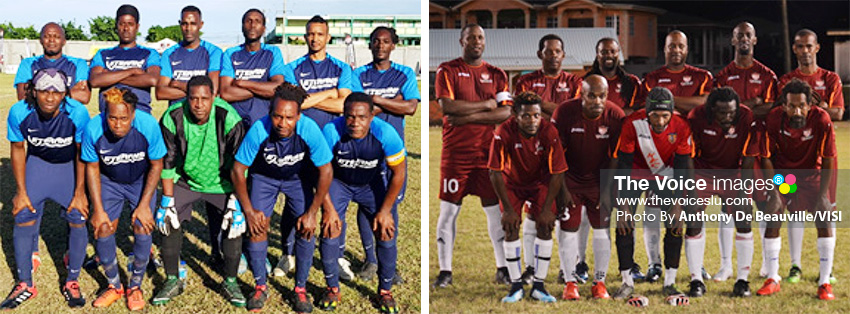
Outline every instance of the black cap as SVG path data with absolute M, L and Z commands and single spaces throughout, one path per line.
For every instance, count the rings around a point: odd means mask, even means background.
M 654 87 L 648 94 L 646 100 L 646 109 L 647 113 L 657 110 L 665 110 L 673 112 L 674 108 L 674 97 L 670 90 L 666 88 L 662 87 Z

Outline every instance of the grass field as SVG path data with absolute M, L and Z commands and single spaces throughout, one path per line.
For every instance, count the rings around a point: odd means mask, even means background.
M 420 228 L 421 224 L 420 205 L 420 170 L 421 164 L 420 115 L 418 111 L 407 123 L 406 136 L 409 155 L 409 180 L 406 198 L 399 208 L 400 222 L 398 268 L 407 283 L 394 287 L 394 296 L 404 313 L 420 313 Z M 188 276 L 185 293 L 164 307 L 146 306 L 145 311 L 151 313 L 244 313 L 245 309 L 233 307 L 222 298 L 217 289 L 222 277 L 208 265 L 210 248 L 206 228 L 204 210 L 194 212 L 195 220 L 188 224 L 182 255 L 188 266 Z M 106 309 L 96 309 L 88 305 L 82 310 L 69 310 L 60 292 L 60 280 L 64 280 L 66 271 L 61 260 L 67 246 L 67 225 L 59 216 L 59 207 L 52 203 L 46 210 L 41 230 L 42 239 L 39 245 L 43 264 L 34 277 L 39 291 L 38 297 L 24 304 L 18 313 L 107 313 L 128 311 L 122 300 Z M 0 144 L 0 239 L 2 246 L 0 257 L 6 263 L 0 263 L 0 292 L 4 298 L 15 282 L 12 231 L 11 201 L 15 192 L 15 182 L 11 172 L 9 144 Z M 376 313 L 369 300 L 375 293 L 377 279 L 368 281 L 356 280 L 342 283 L 343 301 L 336 311 L 340 313 Z M 264 311 L 268 313 L 293 313 L 288 301 L 293 295 L 294 278 L 269 277 L 271 293 Z M 5 141 L 8 110 L 16 101 L 13 86 L 13 75 L 0 74 L 0 112 L 1 120 L 0 135 Z M 346 256 L 353 263 L 352 267 L 360 267 L 363 256 L 354 215 L 348 215 L 349 233 Z M 107 284 L 99 269 L 95 271 L 83 271 L 79 282 L 89 303 L 95 298 L 95 292 Z M 118 257 L 119 265 L 126 265 L 126 253 L 131 252 L 132 244 L 129 238 L 129 215 L 125 212 L 118 235 L 119 250 Z M 307 288 L 314 299 L 320 298 L 325 283 L 321 270 L 314 268 L 311 272 Z M 149 271 L 142 287 L 148 300 L 164 279 L 164 269 L 155 272 Z M 270 247 L 269 258 L 274 266 L 281 254 L 280 245 L 281 239 L 279 230 L 273 229 L 269 236 Z M 249 272 L 239 277 L 244 292 L 253 291 L 254 280 Z M 162 101 L 153 103 L 155 117 L 159 117 L 167 104 Z M 93 91 L 90 112 L 93 117 L 97 110 L 97 93 Z M 272 222 L 279 221 L 282 205 L 277 207 Z M 317 251 L 313 265 L 322 265 Z M 126 283 L 126 268 L 122 267 L 122 279 Z M 87 254 L 94 255 L 94 248 L 90 244 Z M 160 243 L 158 234 L 153 243 Z
M 636 293 L 646 295 L 650 300 L 649 308 L 635 309 L 622 302 L 610 300 L 590 301 L 590 283 L 578 286 L 583 300 L 571 302 L 559 299 L 564 286 L 555 283 L 558 265 L 557 245 L 553 252 L 546 289 L 560 300 L 555 304 L 542 304 L 529 299 L 506 306 L 499 301 L 508 292 L 508 287 L 492 283 L 495 270 L 492 247 L 487 233 L 486 220 L 477 197 L 465 197 L 459 219 L 454 256 L 453 273 L 454 285 L 450 289 L 430 290 L 429 307 L 430 313 L 616 313 L 620 311 L 661 313 L 850 313 L 850 293 L 846 287 L 850 282 L 850 244 L 846 240 L 850 235 L 848 228 L 838 228 L 835 253 L 834 274 L 838 281 L 834 288 L 836 300 L 828 302 L 818 300 L 816 296 L 818 271 L 818 252 L 815 244 L 816 230 L 810 227 L 805 230 L 802 264 L 804 275 L 800 283 L 794 284 L 782 282 L 779 294 L 769 297 L 756 297 L 755 292 L 764 281 L 757 276 L 761 261 L 761 240 L 755 228 L 755 255 L 749 280 L 753 297 L 746 299 L 734 299 L 730 297 L 735 280 L 731 279 L 720 283 L 706 282 L 708 292 L 703 298 L 692 298 L 689 308 L 678 308 L 667 305 L 661 292 L 662 283 L 636 283 Z M 431 235 L 429 250 L 429 280 L 433 281 L 439 272 L 437 250 L 434 237 L 439 211 L 439 167 L 433 166 L 429 168 L 429 209 L 429 231 Z M 717 239 L 717 223 L 708 223 L 704 266 L 712 274 L 718 270 L 720 262 Z M 850 140 L 850 122 L 836 122 L 837 144 L 840 158 L 839 167 L 848 168 L 850 148 L 843 144 Z M 612 239 L 612 250 L 606 285 L 611 295 L 619 288 L 621 280 L 619 275 L 616 248 Z M 441 144 L 441 129 L 433 126 L 429 131 L 430 165 L 439 165 Z M 781 232 L 783 246 L 780 255 L 780 276 L 787 276 L 790 266 L 787 233 L 783 228 Z M 635 261 L 646 271 L 647 260 L 641 230 L 636 230 Z M 690 280 L 683 251 L 676 283 L 680 290 L 686 291 Z M 846 173 L 838 184 L 838 209 L 845 210 L 850 198 L 846 192 L 848 181 Z M 588 251 L 587 258 L 592 271 L 593 252 Z M 719 208 L 709 208 L 709 213 L 716 213 Z M 733 256 L 733 268 L 736 262 Z

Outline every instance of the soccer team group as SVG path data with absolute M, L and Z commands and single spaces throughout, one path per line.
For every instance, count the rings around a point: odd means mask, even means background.
M 64 55 L 65 31 L 55 22 L 43 26 L 40 40 L 45 55 L 24 59 L 15 79 L 19 101 L 10 110 L 7 121 L 15 186 L 13 240 L 18 282 L 0 307 L 12 310 L 38 295 L 32 276 L 39 264 L 38 235 L 47 199 L 59 204 L 68 226 L 67 277 L 61 290 L 70 307 L 82 307 L 86 303 L 78 281 L 85 257 L 90 225 L 99 263 L 108 282 L 93 302 L 93 307 L 105 307 L 125 297 L 129 310 L 141 310 L 147 302 L 140 287 L 148 264 L 155 230 L 163 234 L 159 249 L 167 277 L 150 301 L 162 306 L 183 292 L 184 285 L 179 275 L 184 229 L 198 200 L 205 206 L 212 250 L 211 265 L 224 275 L 219 293 L 233 305 L 259 312 L 269 297 L 267 252 L 271 218 L 280 192 L 286 196 L 280 224 L 284 254 L 273 273 L 295 272 L 293 308 L 298 313 L 311 313 L 314 304 L 305 289 L 318 237 L 326 288 L 316 304 L 326 311 L 341 305 L 340 278 L 351 280 L 350 262 L 344 259 L 345 215 L 350 200 L 358 204 L 358 223 L 367 257 L 357 275 L 366 279 L 379 278 L 375 304 L 382 313 L 397 313 L 399 309 L 391 293 L 391 286 L 401 280 L 396 271 L 398 222 L 397 206 L 403 198 L 406 181 L 404 117 L 415 113 L 420 98 L 415 74 L 411 68 L 389 61 L 398 38 L 393 28 L 378 27 L 369 36 L 373 62 L 355 69 L 325 52 L 330 39 L 327 21 L 316 15 L 306 26 L 307 54 L 286 64 L 278 47 L 262 44 L 266 19 L 262 12 L 253 8 L 242 15 L 243 44 L 223 51 L 199 37 L 203 22 L 200 9 L 192 5 L 182 9 L 179 21 L 184 40 L 162 53 L 136 44 L 140 12 L 130 4 L 117 9 L 115 27 L 120 39 L 118 46 L 99 50 L 89 64 L 84 60 Z M 121 282 L 116 255 L 116 230 L 132 228 L 133 256 L 126 283 Z M 256 283 L 246 298 L 236 278 L 241 259 L 246 259 Z M 153 88 L 157 99 L 171 101 L 159 120 L 150 114 Z M 100 114 L 90 119 L 87 108 L 93 88 L 99 88 Z M 131 214 L 130 225 L 118 224 L 126 203 Z
M 617 212 L 635 213 L 636 206 L 618 205 L 614 198 L 639 198 L 644 191 L 619 190 L 612 186 L 612 177 L 602 171 L 635 179 L 663 177 L 708 179 L 724 171 L 729 178 L 773 178 L 777 168 L 810 170 L 797 179 L 797 193 L 780 195 L 777 189 L 747 196 L 743 191 L 704 190 L 698 191 L 666 190 L 652 187 L 646 195 L 668 198 L 717 196 L 725 200 L 751 197 L 758 210 L 775 213 L 786 210 L 835 211 L 836 147 L 832 121 L 843 117 L 844 103 L 839 76 L 817 65 L 818 42 L 816 33 L 802 28 L 792 39 L 797 68 L 777 79 L 776 73 L 752 57 L 757 40 L 754 25 L 743 21 L 732 30 L 733 61 L 717 74 L 686 64 L 688 45 L 686 34 L 673 30 L 666 37 L 663 49 L 666 65 L 640 78 L 626 72 L 620 63 L 620 45 L 614 38 L 601 38 L 596 44 L 596 61 L 583 78 L 561 70 L 565 42 L 553 33 L 540 38 L 537 54 L 543 69 L 518 77 L 512 93 L 506 72 L 484 61 L 486 33 L 479 25 L 466 25 L 461 31 L 462 57 L 440 64 L 435 76 L 436 95 L 444 113 L 440 173 L 440 211 L 436 232 L 440 273 L 433 284 L 436 289 L 449 287 L 453 282 L 452 261 L 459 212 L 464 195 L 480 196 L 495 256 L 496 282 L 511 287 L 502 302 L 519 302 L 525 294 L 541 302 L 557 301 L 544 287 L 553 248 L 553 230 L 559 242 L 559 282 L 564 284 L 562 299 L 581 300 L 578 283 L 588 282 L 588 268 L 584 255 L 591 229 L 594 267 L 590 292 L 593 299 L 624 299 L 633 306 L 645 306 L 649 300 L 634 293 L 636 280 L 663 281 L 663 292 L 669 304 L 682 305 L 706 293 L 705 280 L 712 279 L 703 266 L 705 235 L 702 221 L 679 221 L 679 215 L 704 211 L 706 206 L 648 205 L 644 209 L 658 217 L 661 210 L 674 218 L 664 222 L 664 238 L 659 220 L 644 223 L 643 229 L 649 267 L 645 275 L 634 261 L 635 221 L 621 218 L 612 226 L 610 221 Z M 749 273 L 754 251 L 751 221 L 720 223 L 719 236 L 721 264 L 713 279 L 722 282 L 736 275 L 732 296 L 750 297 Z M 767 279 L 755 294 L 765 296 L 780 293 L 779 254 L 781 249 L 780 222 L 761 223 L 763 258 L 760 274 Z M 834 224 L 817 220 L 817 246 L 820 264 L 817 297 L 823 300 L 834 300 L 832 269 L 835 245 Z M 796 221 L 787 225 L 792 265 L 786 282 L 795 283 L 801 281 L 802 222 Z M 604 283 L 611 256 L 610 227 L 614 229 L 622 285 L 610 295 Z M 683 243 L 691 281 L 687 293 L 682 293 L 675 284 Z M 724 205 L 722 211 L 752 213 L 753 205 Z M 732 265 L 732 248 L 737 248 L 737 266 Z M 663 262 L 659 247 L 663 243 Z

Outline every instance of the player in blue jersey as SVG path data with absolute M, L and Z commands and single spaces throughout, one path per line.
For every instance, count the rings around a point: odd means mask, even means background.
M 201 11 L 198 7 L 190 5 L 182 8 L 179 23 L 183 38 L 179 44 L 171 47 L 164 52 L 161 59 L 161 70 L 156 89 L 156 97 L 160 100 L 169 100 L 170 105 L 186 97 L 186 83 L 193 77 L 199 75 L 207 75 L 213 81 L 214 95 L 218 93 L 219 75 L 221 67 L 222 50 L 209 42 L 200 39 L 200 31 L 204 24 Z
M 78 281 L 88 239 L 85 221 L 88 214 L 88 204 L 84 183 L 84 165 L 80 159 L 79 149 L 84 127 L 90 118 L 84 105 L 68 97 L 67 78 L 64 73 L 54 68 L 38 70 L 28 85 L 27 97 L 13 105 L 9 112 L 7 123 L 7 137 L 11 144 L 11 154 L 12 172 L 16 182 L 16 193 L 13 199 L 12 215 L 14 219 L 13 233 L 14 257 L 19 281 L 12 291 L 0 305 L 0 309 L 13 309 L 38 294 L 32 278 L 32 262 L 31 257 L 45 207 L 45 201 L 49 199 L 63 207 L 62 214 L 69 226 L 67 263 L 68 275 L 61 290 L 70 307 L 82 307 L 85 303 Z
M 92 88 L 100 88 L 99 103 L 101 113 L 105 110 L 105 100 L 102 93 L 112 87 L 124 87 L 130 89 L 138 98 L 137 109 L 151 113 L 151 88 L 156 85 L 160 74 L 160 54 L 153 49 L 137 45 L 136 36 L 140 27 L 138 10 L 132 5 L 125 4 L 119 7 L 116 14 L 116 29 L 119 39 L 119 43 L 116 47 L 100 49 L 92 59 L 90 73 L 89 82 Z
M 329 122 L 322 130 L 334 156 L 332 163 L 334 174 L 329 193 L 331 201 L 341 220 L 345 220 L 346 210 L 350 201 L 355 202 L 371 221 L 371 228 L 377 240 L 376 250 L 378 257 L 378 276 L 379 280 L 377 301 L 380 311 L 386 313 L 397 313 L 399 309 L 390 291 L 396 269 L 398 217 L 396 199 L 405 179 L 405 157 L 406 153 L 403 142 L 391 125 L 380 119 L 373 119 L 374 107 L 371 96 L 359 92 L 350 94 L 344 101 L 344 116 Z M 322 237 L 320 249 L 327 286 L 324 296 L 318 305 L 325 310 L 332 310 L 340 303 L 338 258 L 340 252 L 337 247 L 341 237 Z M 388 182 L 381 174 L 383 162 L 394 173 Z
M 420 95 L 415 72 L 409 67 L 390 61 L 390 55 L 399 39 L 394 28 L 381 26 L 374 29 L 370 35 L 370 47 L 373 59 L 371 63 L 355 69 L 352 76 L 354 80 L 353 91 L 360 91 L 372 96 L 375 107 L 375 116 L 391 124 L 404 142 L 404 134 L 405 116 L 415 114 L 420 99 Z M 374 242 L 367 218 L 358 212 L 358 225 L 366 256 L 363 266 L 357 273 L 358 277 L 368 280 L 374 276 L 377 269 L 377 262 L 373 247 Z M 400 192 L 397 202 L 403 201 L 407 179 Z M 388 178 L 392 175 L 390 171 L 385 171 Z
M 40 43 L 43 48 L 44 54 L 41 56 L 32 57 L 24 59 L 19 66 L 14 82 L 17 92 L 18 101 L 24 99 L 26 95 L 26 88 L 28 83 L 32 78 L 34 73 L 43 68 L 56 68 L 65 73 L 68 78 L 67 87 L 70 88 L 70 97 L 84 104 L 89 103 L 91 92 L 88 86 L 88 66 L 85 60 L 68 56 L 63 54 L 62 50 L 66 42 L 65 31 L 59 24 L 51 22 L 44 25 L 40 34 Z
M 220 82 L 221 98 L 230 103 L 237 111 L 242 118 L 246 131 L 255 122 L 269 113 L 270 99 L 274 96 L 275 88 L 285 81 L 284 72 L 285 64 L 279 48 L 264 44 L 262 40 L 265 30 L 266 19 L 263 13 L 257 9 L 250 9 L 242 16 L 242 31 L 245 41 L 242 45 L 230 48 L 225 51 L 221 64 Z
M 107 307 L 127 294 L 127 307 L 131 310 L 141 310 L 145 305 L 145 299 L 140 287 L 150 257 L 154 219 L 152 211 L 155 206 L 155 193 L 163 166 L 162 159 L 167 152 L 157 120 L 149 114 L 135 109 L 136 97 L 128 88 L 113 88 L 105 92 L 106 110 L 87 123 L 81 150 L 81 158 L 86 164 L 87 184 L 93 210 L 90 221 L 94 229 L 95 247 L 109 285 L 93 303 L 93 307 Z M 121 283 L 116 255 L 116 245 L 115 234 L 125 202 L 129 203 L 132 213 L 131 222 L 134 241 L 132 271 L 126 293 Z
M 293 309 L 299 313 L 311 313 L 312 307 L 306 292 L 306 284 L 315 249 L 316 216 L 323 201 L 327 196 L 330 183 L 333 175 L 330 163 L 332 156 L 325 140 L 315 122 L 301 114 L 300 104 L 308 97 L 303 89 L 286 82 L 276 89 L 269 115 L 256 122 L 248 132 L 238 151 L 232 172 L 232 181 L 248 224 L 248 236 L 250 241 L 247 245 L 248 259 L 256 281 L 255 291 L 247 301 L 247 310 L 260 311 L 268 298 L 267 278 L 265 262 L 268 249 L 268 238 L 269 224 L 279 193 L 286 195 L 284 210 L 289 216 L 296 217 L 299 234 L 295 247 L 296 255 L 295 298 L 293 302 Z M 338 235 L 342 225 L 335 210 L 326 208 L 322 216 L 324 234 Z M 311 186 L 302 184 L 303 166 L 309 163 L 319 169 L 319 179 L 315 195 Z M 247 170 L 252 189 L 248 191 L 248 180 L 245 175 Z
M 318 15 L 311 18 L 306 25 L 305 39 L 308 47 L 308 53 L 286 65 L 286 79 L 291 83 L 299 85 L 310 95 L 301 106 L 304 114 L 312 119 L 322 128 L 330 121 L 339 116 L 342 112 L 344 99 L 351 93 L 353 83 L 351 77 L 351 66 L 327 53 L 326 47 L 330 39 L 328 22 Z M 294 266 L 292 262 L 294 234 L 294 226 L 291 217 L 282 218 L 283 250 L 285 255 L 275 269 L 276 276 L 292 270 Z M 353 276 L 348 261 L 341 257 L 340 261 L 345 274 L 344 279 L 349 279 Z M 307 182 L 314 185 L 316 182 Z M 344 250 L 344 242 L 343 246 L 339 249 Z

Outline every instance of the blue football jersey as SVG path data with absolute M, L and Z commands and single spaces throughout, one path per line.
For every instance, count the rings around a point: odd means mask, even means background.
M 386 98 L 394 98 L 401 94 L 404 100 L 409 100 L 414 99 L 421 100 L 415 72 L 409 67 L 396 63 L 392 63 L 390 68 L 382 71 L 375 68 L 373 63 L 369 63 L 354 70 L 353 74 L 354 82 L 354 92 L 361 92 L 371 95 L 376 95 Z M 398 115 L 386 112 L 382 112 L 376 116 L 391 124 L 398 133 L 402 140 L 404 140 L 404 115 Z
M 32 79 L 35 73 L 39 70 L 47 68 L 54 68 L 62 72 L 67 76 L 67 80 L 66 84 L 69 89 L 79 82 L 88 80 L 88 66 L 85 60 L 65 55 L 55 60 L 47 59 L 43 55 L 24 59 L 20 64 L 14 80 L 13 87 L 21 83 L 26 83 Z
M 224 53 L 221 63 L 220 77 L 230 77 L 236 80 L 247 80 L 261 82 L 266 82 L 276 75 L 284 75 L 284 70 L 285 64 L 279 48 L 274 46 L 262 44 L 258 51 L 251 52 L 245 49 L 244 44 L 239 46 L 229 48 Z M 256 121 L 269 114 L 270 99 L 258 97 L 253 97 L 246 100 L 230 103 L 232 105 L 247 124 L 251 125 Z
M 295 133 L 291 137 L 278 139 L 270 135 L 273 130 L 270 117 L 266 116 L 254 123 L 246 135 L 236 155 L 236 160 L 245 165 L 249 166 L 250 173 L 257 174 L 280 180 L 287 180 L 291 179 L 300 172 L 304 163 L 309 159 L 315 167 L 323 166 L 331 161 L 332 155 L 320 130 L 315 122 L 302 114 L 296 125 Z
M 166 153 L 166 148 L 158 122 L 154 117 L 147 113 L 137 109 L 130 131 L 123 137 L 117 139 L 108 128 L 106 116 L 102 113 L 93 118 L 86 126 L 81 147 L 81 159 L 85 162 L 99 162 L 101 174 L 113 181 L 127 184 L 136 182 L 146 174 L 149 168 L 149 161 L 162 159 Z
M 11 142 L 27 142 L 27 155 L 32 155 L 51 163 L 62 163 L 75 161 L 77 152 L 76 143 L 81 143 L 84 129 L 89 120 L 88 112 L 84 105 L 69 97 L 65 97 L 57 115 L 47 120 L 43 120 L 39 115 L 34 105 L 29 104 L 22 100 L 13 105 L 9 112 L 7 123 L 7 139 Z
M 116 71 L 134 68 L 139 68 L 145 70 L 153 66 L 160 66 L 160 55 L 156 50 L 138 45 L 131 48 L 123 48 L 118 46 L 111 48 L 100 49 L 92 59 L 91 68 L 100 67 L 110 71 Z M 103 92 L 113 87 L 122 87 L 127 88 L 137 96 L 138 100 L 136 108 L 149 113 L 151 112 L 151 88 L 139 88 L 119 83 L 111 86 L 100 88 L 99 98 L 100 112 L 104 112 L 106 103 Z
M 354 139 L 348 135 L 344 117 L 339 117 L 326 125 L 323 131 L 324 135 L 333 154 L 332 164 L 334 169 L 334 178 L 338 179 L 347 184 L 354 185 L 364 185 L 376 180 L 382 180 L 380 174 L 383 168 L 383 163 L 390 165 L 398 165 L 405 160 L 406 153 L 403 142 L 391 125 L 381 119 L 372 119 L 370 126 L 370 132 L 364 138 Z
M 161 59 L 161 66 L 160 76 L 166 77 L 179 82 L 187 82 L 193 77 L 207 75 L 212 72 L 217 72 L 221 70 L 222 50 L 216 46 L 202 39 L 200 45 L 194 49 L 189 49 L 179 44 L 171 47 L 164 52 Z M 179 100 L 171 100 L 168 105 L 181 101 Z
M 346 89 L 353 90 L 353 84 L 351 74 L 352 69 L 348 64 L 327 54 L 325 59 L 317 62 L 310 59 L 308 54 L 295 60 L 287 65 L 287 81 L 293 84 L 301 86 L 308 94 L 319 92 L 331 89 Z M 330 113 L 317 108 L 308 108 L 302 112 L 313 119 L 322 128 L 332 120 L 339 116 L 338 114 Z

